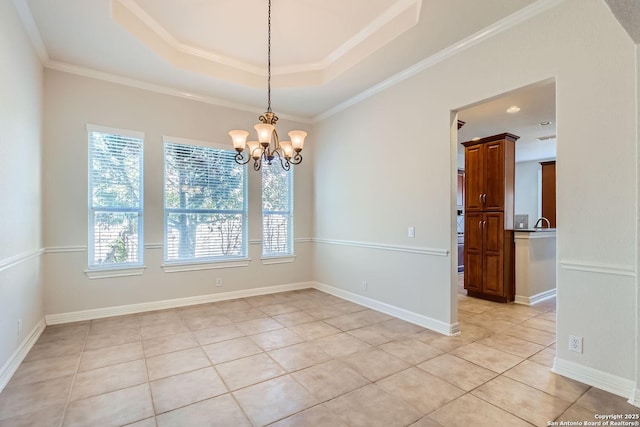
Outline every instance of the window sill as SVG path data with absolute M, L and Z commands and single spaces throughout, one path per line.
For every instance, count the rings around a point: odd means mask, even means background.
M 244 258 L 242 259 L 218 261 L 194 262 L 186 262 L 166 263 L 161 266 L 165 273 L 170 273 L 192 271 L 233 268 L 249 266 L 251 259 L 249 258 Z
M 118 267 L 99 269 L 89 269 L 84 271 L 88 278 L 92 280 L 97 279 L 114 278 L 118 277 L 139 276 L 143 274 L 147 266 L 137 266 L 135 267 L 124 267 L 120 268 Z
M 293 263 L 295 260 L 296 256 L 294 255 L 287 255 L 283 256 L 265 256 L 261 258 L 263 265 L 272 265 L 289 263 Z

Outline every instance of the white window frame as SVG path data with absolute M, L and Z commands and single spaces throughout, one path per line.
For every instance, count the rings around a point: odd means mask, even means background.
M 265 211 L 262 203 L 262 196 L 264 189 L 264 164 L 261 173 L 261 206 L 262 256 L 263 264 L 267 265 L 293 262 L 295 258 L 294 233 L 294 169 L 293 165 L 288 172 L 289 174 L 288 199 L 289 211 Z M 288 215 L 287 234 L 289 252 L 266 252 L 265 240 L 264 217 L 268 214 Z M 272 166 L 281 167 L 279 162 L 274 161 Z
M 94 279 L 137 275 L 141 275 L 145 268 L 143 264 L 144 248 L 144 132 L 87 124 L 86 127 L 88 147 L 88 260 L 88 269 L 84 271 L 90 279 Z M 135 208 L 101 207 L 93 207 L 93 184 L 92 179 L 93 155 L 91 141 L 92 132 L 123 136 L 123 137 L 141 139 L 140 156 L 139 199 L 139 207 Z M 138 245 L 137 262 L 100 264 L 94 264 L 95 250 L 95 213 L 100 211 L 115 212 L 132 212 L 138 214 Z
M 206 141 L 167 136 L 163 136 L 162 157 L 163 155 L 163 175 L 162 188 L 163 198 L 164 238 L 163 236 L 164 248 L 162 268 L 166 273 L 240 267 L 245 267 L 249 265 L 250 259 L 248 256 L 248 180 L 247 167 L 243 165 L 243 200 L 244 200 L 242 212 L 243 219 L 242 224 L 242 255 L 238 256 L 208 257 L 199 257 L 187 260 L 182 259 L 178 260 L 168 260 L 168 245 L 167 241 L 168 237 L 167 218 L 170 213 L 177 213 L 175 208 L 166 208 L 166 144 L 168 143 L 194 146 L 227 151 L 234 153 L 227 144 L 220 144 Z M 191 210 L 203 213 L 217 213 L 206 210 Z

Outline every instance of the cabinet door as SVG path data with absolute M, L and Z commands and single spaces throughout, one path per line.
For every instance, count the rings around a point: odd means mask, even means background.
M 555 228 L 556 226 L 556 161 L 551 161 L 549 162 L 541 162 L 542 170 L 542 189 L 541 193 L 542 203 L 542 216 L 548 219 L 550 223 L 550 227 Z
M 483 264 L 483 293 L 499 296 L 503 296 L 504 290 L 504 254 L 503 250 L 504 240 L 504 236 L 503 213 L 498 212 L 485 213 L 483 223 L 484 227 Z
M 483 187 L 484 175 L 485 170 L 484 165 L 483 145 L 476 145 L 465 148 L 465 181 L 464 202 L 465 212 L 472 211 L 483 211 L 482 197 L 484 193 Z
M 483 213 L 465 213 L 465 220 L 464 255 L 464 288 L 470 290 L 480 292 L 482 291 L 483 271 Z
M 504 193 L 505 189 L 504 160 L 504 140 L 499 140 L 484 144 L 485 151 L 484 156 L 484 164 L 485 168 L 484 175 L 484 210 L 491 211 L 500 211 L 504 210 Z

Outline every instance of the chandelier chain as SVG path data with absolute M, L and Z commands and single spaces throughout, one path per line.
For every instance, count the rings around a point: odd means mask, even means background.
M 267 111 L 270 112 L 272 111 L 271 106 L 271 0 L 269 0 L 268 3 L 268 106 Z

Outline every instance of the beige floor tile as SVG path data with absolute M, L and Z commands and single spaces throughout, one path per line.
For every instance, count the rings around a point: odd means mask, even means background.
M 305 339 L 289 329 L 284 328 L 250 336 L 250 339 L 256 343 L 261 348 L 266 351 L 274 350 L 280 348 L 300 343 L 305 341 Z
M 179 322 L 180 318 L 179 313 L 177 309 L 165 309 L 163 310 L 158 310 L 146 312 L 139 314 L 139 320 L 140 326 L 145 326 L 162 324 L 175 322 Z
M 423 418 L 419 420 L 415 423 L 410 425 L 409 427 L 442 427 L 440 424 L 433 420 L 429 417 L 423 417 Z
M 521 325 L 517 325 L 503 331 L 504 334 L 512 336 L 535 343 L 545 346 L 548 346 L 554 343 L 556 339 L 555 333 L 551 333 L 537 329 L 533 328 L 526 327 Z
M 383 313 L 373 310 L 368 309 L 327 319 L 326 322 L 333 326 L 343 331 L 346 331 L 359 328 L 391 319 L 392 317 Z
M 607 413 L 622 414 L 626 413 L 633 414 L 640 414 L 640 408 L 630 405 L 625 398 L 618 396 L 596 388 L 590 388 L 576 403 L 582 407 L 591 411 L 602 414 Z
M 382 323 L 378 323 L 367 326 L 360 328 L 347 331 L 347 335 L 348 334 L 370 345 L 377 346 L 391 341 L 395 338 L 390 335 L 388 330 L 382 326 Z
M 85 339 L 63 339 L 65 340 L 60 340 L 45 342 L 36 342 L 25 358 L 24 362 L 28 362 L 43 359 L 55 357 L 72 356 L 79 355 L 83 350 L 85 343 Z
M 240 311 L 248 310 L 252 308 L 245 300 L 241 299 L 234 299 L 236 300 L 221 301 L 213 304 L 218 311 L 219 312 L 225 314 Z
M 496 319 L 505 320 L 515 324 L 520 323 L 527 320 L 533 318 L 540 313 L 536 311 L 523 311 L 514 309 L 518 306 L 508 306 L 504 308 L 499 308 L 491 311 L 491 316 Z
M 297 334 L 302 337 L 306 340 L 312 340 L 336 334 L 341 333 L 341 330 L 334 327 L 322 321 L 315 321 L 315 322 L 296 325 L 289 328 Z
M 355 353 L 342 360 L 361 375 L 371 381 L 374 382 L 410 367 L 408 363 L 389 354 L 379 349 L 374 348 Z
M 229 312 L 225 314 L 228 318 L 237 323 L 256 319 L 269 317 L 265 313 L 255 308 L 249 308 L 251 309 Z
M 443 354 L 443 351 L 437 348 L 411 338 L 404 338 L 380 345 L 379 348 L 388 353 L 412 365 L 415 365 L 437 356 Z
M 557 318 L 557 315 L 555 311 L 550 311 L 552 312 L 547 312 L 536 317 L 538 317 L 538 318 L 550 321 L 556 322 Z
M 447 336 L 437 332 L 431 330 L 425 329 L 426 330 L 407 336 L 406 338 L 418 340 L 418 341 L 429 344 L 433 340 L 439 338 L 443 338 L 447 337 Z
M 136 314 L 117 316 L 98 319 L 90 320 L 90 334 L 103 334 L 109 331 L 127 329 L 135 329 L 139 327 L 139 316 Z
M 230 395 L 226 394 L 218 397 L 197 403 L 166 413 L 157 416 L 157 427 L 163 427 L 251 427 L 251 425 L 235 401 Z
M 150 382 L 151 391 L 156 414 L 163 413 L 184 406 L 211 398 L 229 392 L 214 368 L 210 367 Z
M 115 329 L 105 333 L 95 334 L 89 334 L 86 341 L 84 348 L 85 351 L 89 350 L 93 350 L 140 341 L 141 337 L 138 329 L 125 329 L 119 330 Z
M 496 334 L 478 341 L 478 343 L 509 353 L 522 358 L 527 358 L 545 348 L 544 346 L 514 337 L 508 335 Z
M 154 415 L 148 383 L 77 401 L 70 403 L 63 423 L 63 427 L 74 427 L 99 426 L 103 427 L 120 426 L 144 419 Z
M 142 341 L 145 357 L 151 357 L 167 353 L 191 348 L 199 346 L 194 334 L 190 332 L 157 338 Z
M 409 335 L 419 333 L 425 331 L 426 329 L 422 327 L 400 319 L 394 318 L 390 318 L 392 319 L 382 322 L 378 324 L 382 326 L 387 330 L 386 335 L 394 339 L 395 339 Z
M 562 414 L 558 417 L 557 417 L 555 421 L 576 422 L 582 422 L 584 426 L 584 421 L 589 421 L 597 424 L 592 424 L 597 426 L 598 419 L 594 416 L 599 413 L 592 410 L 583 408 L 577 404 L 575 404 L 570 407 Z M 573 425 L 571 424 L 564 424 L 567 425 Z M 572 424 L 575 425 L 581 425 L 579 424 Z
M 486 401 L 531 423 L 538 426 L 547 425 L 548 420 L 553 420 L 565 411 L 572 403 L 555 397 L 529 386 L 510 379 L 504 376 L 499 376 L 471 392 L 475 396 Z
M 441 336 L 436 338 L 429 341 L 428 344 L 441 350 L 445 352 L 450 352 L 458 348 L 476 341 L 476 339 L 468 336 L 459 335 L 457 336 Z
M 218 364 L 257 354 L 262 352 L 262 349 L 257 346 L 252 340 L 247 337 L 243 337 L 204 346 L 203 349 L 213 363 Z
M 370 345 L 346 333 L 339 333 L 341 334 L 332 335 L 312 341 L 312 342 L 321 347 L 324 352 L 335 358 L 347 356 L 356 352 L 368 349 Z
M 225 315 L 221 314 L 215 314 L 217 315 L 202 313 L 194 313 L 196 314 L 184 315 L 182 317 L 183 321 L 186 326 L 191 330 L 199 330 L 218 326 L 222 326 L 227 325 L 232 323 L 231 319 Z
M 369 381 L 356 372 L 356 371 L 344 363 L 337 360 L 332 360 L 327 362 L 304 369 L 291 374 L 294 379 L 301 384 L 315 396 L 319 401 L 323 402 L 361 387 L 369 383 Z
M 303 311 L 294 312 L 273 316 L 273 319 L 285 326 L 290 327 L 296 325 L 313 322 L 317 320 Z
M 190 349 L 174 352 L 152 357 L 146 359 L 148 373 L 150 381 L 199 369 L 211 366 L 209 359 L 199 347 Z
M 333 413 L 337 415 L 351 427 L 399 427 L 408 425 L 421 418 L 422 414 L 413 407 L 385 391 L 374 383 L 327 402 L 326 407 Z
M 81 322 L 79 323 L 75 323 L 59 325 L 47 326 L 38 339 L 38 342 L 43 343 L 65 339 L 85 340 L 90 326 L 89 322 Z
M 549 367 L 526 360 L 525 361 L 504 373 L 505 376 L 536 388 L 540 390 L 569 402 L 574 402 L 588 390 L 589 386 L 551 372 Z
M 146 340 L 166 336 L 189 332 L 189 328 L 178 318 L 177 320 L 168 321 L 163 323 L 156 323 L 145 325 L 140 327 L 140 333 L 142 338 Z
M 264 312 L 270 316 L 273 316 L 292 312 L 299 311 L 299 308 L 289 304 L 276 304 L 272 305 L 262 306 L 259 309 Z
M 79 368 L 79 372 L 131 361 L 144 358 L 143 348 L 141 342 L 135 342 L 96 350 L 86 351 L 82 353 Z
M 268 294 L 266 295 L 262 295 L 251 297 L 245 298 L 245 301 L 252 307 L 259 307 L 278 304 L 283 301 L 274 294 Z
M 230 390 L 235 390 L 285 374 L 287 372 L 267 355 L 262 353 L 256 355 L 216 365 L 216 369 Z
M 74 401 L 133 386 L 147 382 L 147 374 L 144 360 L 140 359 L 135 361 L 105 367 L 87 371 L 77 374 L 69 401 Z
M 448 382 L 468 392 L 493 378 L 498 374 L 490 370 L 479 366 L 450 354 L 445 354 L 418 365 L 419 368 Z
M 490 426 L 531 427 L 531 424 L 501 409 L 471 395 L 467 394 L 453 401 L 432 413 L 429 417 L 433 419 L 441 425 L 449 427 Z
M 288 376 L 283 376 L 236 391 L 233 394 L 246 414 L 252 422 L 254 426 L 263 426 L 286 417 L 315 405 L 318 403 L 316 399 L 298 383 Z
M 270 427 L 300 427 L 304 426 L 313 427 L 349 427 L 344 422 L 331 412 L 323 405 L 318 405 L 313 407 L 275 423 L 270 425 Z
M 375 383 L 389 393 L 397 397 L 410 404 L 426 415 L 450 401 L 464 394 L 464 391 L 437 377 L 417 368 L 411 368 L 379 381 Z
M 75 374 L 78 364 L 79 356 L 75 356 L 53 357 L 55 358 L 41 359 L 22 363 L 14 374 L 9 383 L 11 386 L 39 382 Z
M 536 317 L 521 323 L 522 326 L 533 328 L 548 332 L 556 335 L 556 322 L 552 320 L 543 319 L 543 318 Z
M 320 345 L 314 342 L 307 342 L 271 351 L 269 353 L 272 358 L 288 371 L 291 372 L 306 368 L 310 366 L 324 362 L 332 358 L 331 356 L 322 350 Z
M 546 348 L 528 358 L 528 360 L 544 365 L 550 368 L 553 366 L 556 354 L 555 350 L 551 348 Z
M 506 320 L 502 319 L 498 319 L 494 317 L 492 312 L 485 312 L 485 313 L 478 315 L 473 316 L 466 319 L 466 322 L 478 325 L 495 333 L 500 332 L 511 327 L 515 326 L 516 323 Z
M 0 420 L 4 420 L 10 418 L 36 412 L 52 406 L 60 406 L 65 404 L 73 379 L 73 375 L 58 378 L 37 383 L 14 386 L 6 386 L 0 395 Z
M 210 344 L 224 341 L 244 336 L 245 334 L 239 329 L 234 325 L 228 325 L 224 326 L 215 327 L 201 330 L 195 332 L 196 340 L 202 345 Z
M 260 333 L 283 328 L 283 325 L 270 318 L 261 318 L 242 322 L 236 323 L 236 326 L 246 335 L 252 335 Z
M 151 417 L 133 423 L 131 424 L 127 424 L 126 427 L 157 427 L 155 417 Z
M 472 343 L 458 348 L 452 352 L 452 354 L 482 367 L 489 369 L 497 373 L 501 373 L 521 362 L 524 359 L 478 343 Z
M 471 323 L 460 321 L 460 335 L 463 337 L 472 339 L 477 340 L 490 336 L 494 334 L 494 332 L 488 329 L 478 325 Z
M 63 416 L 65 407 L 64 402 L 60 404 L 51 406 L 32 413 L 27 414 L 10 418 L 4 420 L 0 420 L 0 427 L 59 427 Z
M 337 306 L 337 304 L 333 304 L 329 305 L 316 305 L 312 307 L 304 309 L 305 312 L 318 320 L 322 320 L 330 318 L 339 316 L 346 313 Z

